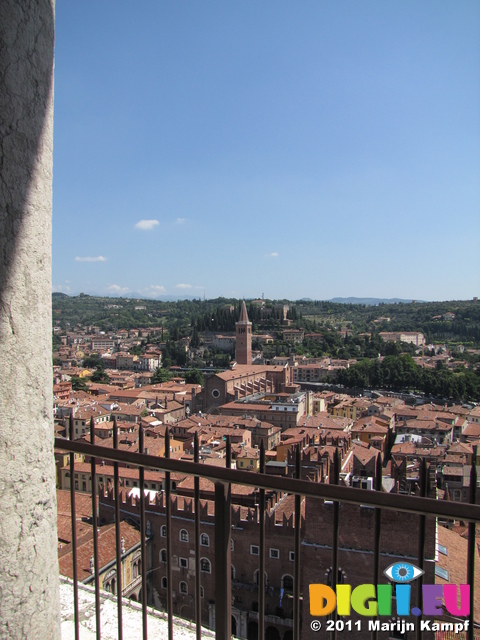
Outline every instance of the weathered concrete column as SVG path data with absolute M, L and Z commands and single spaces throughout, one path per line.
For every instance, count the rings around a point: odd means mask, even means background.
M 38 639 L 53 640 L 60 638 L 56 528 L 56 508 L 53 445 L 51 345 L 51 248 L 54 0 L 0 0 L 0 638 L 12 640 Z

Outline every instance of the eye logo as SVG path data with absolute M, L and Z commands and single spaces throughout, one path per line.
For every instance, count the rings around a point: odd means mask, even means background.
M 412 581 L 424 574 L 424 571 L 412 564 L 401 562 L 397 562 L 389 566 L 383 573 L 391 581 L 399 583 L 407 583 Z
M 354 588 L 348 584 L 337 584 L 335 590 L 325 584 L 309 584 L 310 606 L 310 615 L 315 616 L 328 616 L 336 609 L 339 616 L 350 616 L 352 608 L 358 615 L 369 617 L 392 615 L 392 604 L 395 602 L 397 617 L 420 616 L 437 618 L 447 612 L 455 617 L 468 617 L 470 613 L 470 584 L 426 584 L 418 585 L 422 592 L 422 610 L 417 607 L 411 607 L 412 582 L 424 574 L 422 569 L 407 562 L 398 561 L 392 564 L 383 572 L 390 582 L 386 584 L 360 584 Z M 386 626 L 379 627 L 380 622 L 374 621 L 369 630 L 394 631 Z M 395 628 L 403 634 L 405 630 L 414 631 L 414 623 L 405 623 L 407 627 Z M 458 631 L 467 630 L 469 620 L 459 624 Z M 432 630 L 445 630 L 439 627 Z M 395 601 L 393 601 L 393 593 L 395 593 Z

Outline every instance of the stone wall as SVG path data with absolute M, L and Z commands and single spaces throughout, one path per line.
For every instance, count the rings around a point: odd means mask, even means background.
M 55 479 L 53 441 L 51 346 L 51 243 L 54 5 L 53 0 L 2 0 L 0 6 L 0 403 L 0 639 L 59 638 L 58 566 L 57 560 Z

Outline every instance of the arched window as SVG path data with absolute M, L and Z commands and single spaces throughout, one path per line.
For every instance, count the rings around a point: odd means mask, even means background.
M 167 589 L 167 579 L 166 577 L 162 577 L 161 582 L 161 588 L 163 589 Z
M 233 564 L 231 566 L 231 579 L 234 580 L 235 580 L 236 570 Z
M 200 545 L 202 546 L 209 547 L 209 538 L 208 534 L 204 533 L 202 533 L 200 537 Z
M 116 593 L 116 581 L 115 577 L 113 577 L 104 583 L 103 587 L 106 591 L 111 593 L 115 595 Z
M 257 568 L 254 573 L 254 581 L 257 586 L 259 583 L 259 571 Z M 268 576 L 266 571 L 265 573 L 265 585 L 269 584 L 268 583 Z
M 287 591 L 293 591 L 293 586 L 294 582 L 292 576 L 288 574 L 285 574 L 282 578 L 282 588 L 286 590 Z
M 188 594 L 188 587 L 186 582 L 183 581 L 179 583 L 179 589 L 180 593 L 184 594 Z
M 166 549 L 162 549 L 160 552 L 160 562 L 165 563 L 167 562 L 167 553 Z
M 141 575 L 141 559 L 138 559 L 132 563 L 132 578 L 136 578 Z
M 200 561 L 200 566 L 201 572 L 206 573 L 211 573 L 211 565 L 210 561 L 206 558 L 201 558 Z
M 160 531 L 161 538 L 162 537 L 166 537 L 167 533 L 167 529 L 166 525 L 162 525 Z
M 187 530 L 183 529 L 181 529 L 179 535 L 179 540 L 183 542 L 188 542 L 189 540 L 189 535 Z

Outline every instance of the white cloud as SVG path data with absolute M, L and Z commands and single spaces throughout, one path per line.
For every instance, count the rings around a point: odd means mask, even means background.
M 277 252 L 272 252 L 268 254 L 266 254 L 266 257 L 278 257 L 279 255 L 279 253 Z
M 129 292 L 129 288 L 127 287 L 121 287 L 120 285 L 116 284 L 112 284 L 107 287 L 107 291 L 114 293 L 125 293 Z
M 186 221 L 186 219 L 184 218 L 179 218 L 181 217 L 177 218 L 176 219 L 176 224 L 180 224 L 181 225 L 185 223 Z
M 141 220 L 135 224 L 135 228 L 143 230 L 150 230 L 154 228 L 155 226 L 159 225 L 159 221 L 155 219 L 151 220 Z
M 203 290 L 206 288 L 202 285 L 196 285 L 181 283 L 178 284 L 174 286 L 176 287 L 174 288 L 186 290 L 189 289 Z
M 166 294 L 166 289 L 164 285 L 150 285 L 150 286 L 144 289 L 145 294 L 148 295 L 154 296 Z
M 52 292 L 58 292 L 62 293 L 69 294 L 71 290 L 71 288 L 68 283 L 71 281 L 64 281 L 68 284 L 61 285 L 63 284 L 52 284 Z
M 79 256 L 75 256 L 75 261 L 80 262 L 103 262 L 107 261 L 107 258 L 103 256 L 98 256 L 94 257 L 88 256 L 83 257 Z

